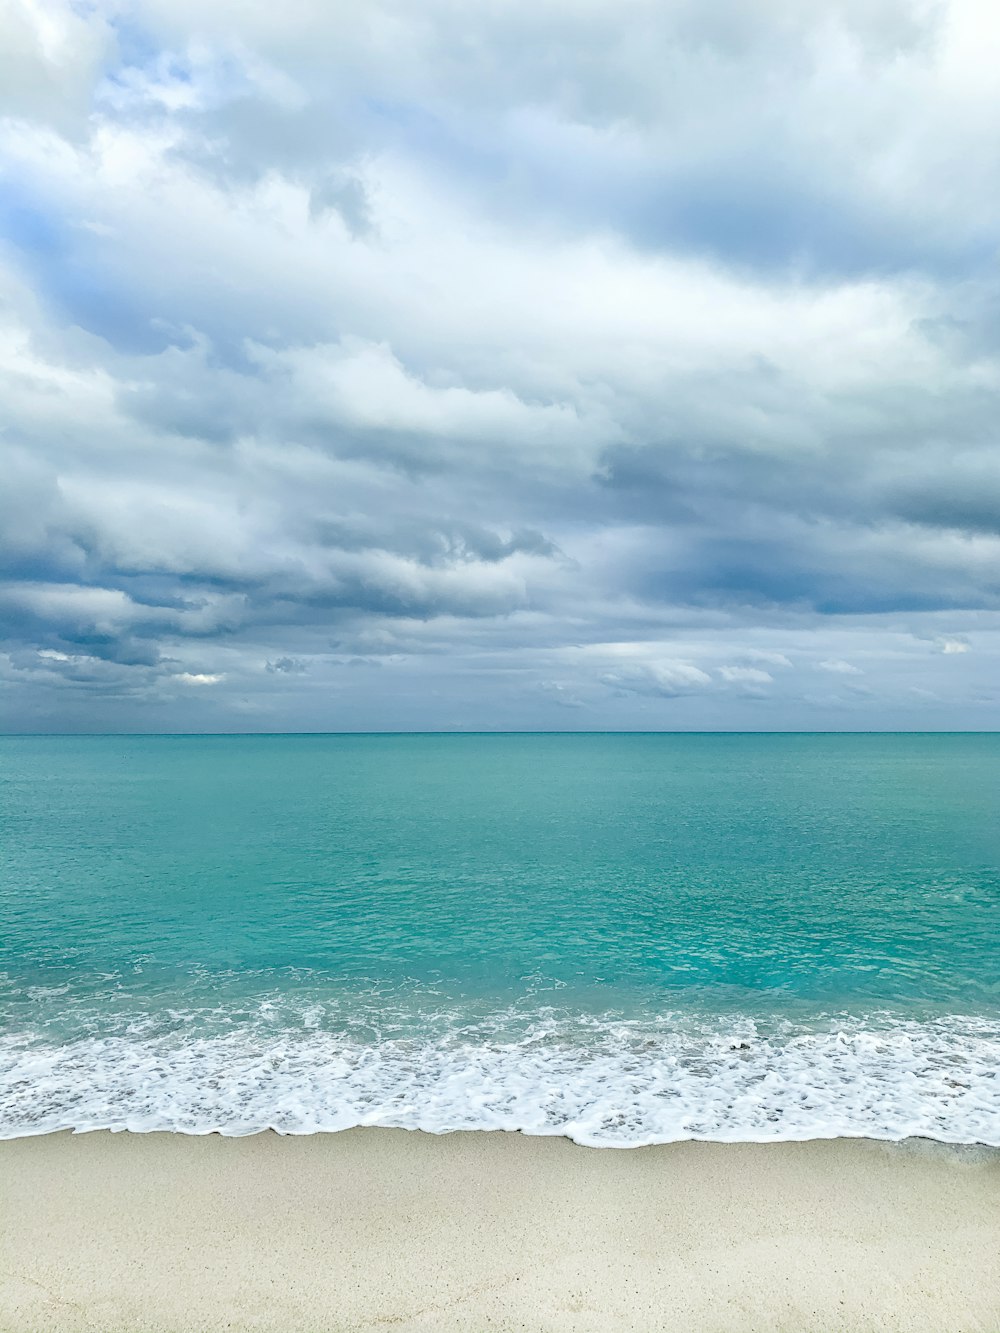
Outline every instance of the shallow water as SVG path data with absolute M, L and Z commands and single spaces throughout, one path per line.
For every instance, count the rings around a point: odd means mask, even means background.
M 1000 1143 L 1000 737 L 989 735 L 492 735 L 480 736 L 364 736 L 7 738 L 0 741 L 0 806 L 4 847 L 0 899 L 0 1136 L 95 1126 L 243 1133 L 270 1125 L 292 1133 L 376 1123 L 439 1129 L 499 1126 L 617 1145 L 684 1138 L 769 1139 L 854 1134 Z

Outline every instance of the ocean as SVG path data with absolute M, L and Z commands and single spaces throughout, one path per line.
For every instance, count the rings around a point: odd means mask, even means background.
M 687 1139 L 764 1141 L 854 1135 L 1000 1144 L 1000 735 L 466 734 L 167 737 L 8 737 L 0 740 L 0 1137 L 89 1129 L 312 1133 L 368 1124 L 446 1131 L 480 1127 L 569 1136 L 583 1144 L 621 1146 Z

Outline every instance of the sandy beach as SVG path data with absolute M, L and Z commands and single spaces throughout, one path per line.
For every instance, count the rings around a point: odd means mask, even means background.
M 282 1330 L 644 1330 L 995 1330 L 1000 1328 L 1000 1153 L 915 1142 L 896 1146 L 861 1140 L 762 1145 L 685 1143 L 624 1151 L 583 1149 L 566 1140 L 483 1133 L 436 1136 L 381 1128 L 299 1138 L 107 1134 L 61 1134 L 0 1142 L 0 1327 L 7 1333 L 31 1330 Z

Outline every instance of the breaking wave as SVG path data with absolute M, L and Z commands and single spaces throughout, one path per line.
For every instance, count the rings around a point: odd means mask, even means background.
M 124 1021 L 113 1031 L 80 1032 L 58 1041 L 43 1030 L 0 1035 L 0 1137 L 99 1129 L 245 1135 L 268 1129 L 299 1135 L 374 1124 L 439 1132 L 478 1129 L 567 1136 L 581 1144 L 623 1147 L 680 1140 L 761 1141 L 857 1136 L 893 1139 L 921 1136 L 946 1142 L 1000 1145 L 1000 1020 L 968 1016 L 919 1021 L 887 1015 L 835 1016 L 805 1024 L 730 1016 L 701 1021 L 673 1016 L 645 1019 L 546 1012 L 481 1017 L 472 1023 L 442 1012 L 421 1027 L 409 1022 L 379 1031 L 358 1024 L 329 1024 L 307 1007 L 292 1018 L 264 1005 L 256 1018 L 206 1025 L 202 1016 L 178 1012 Z

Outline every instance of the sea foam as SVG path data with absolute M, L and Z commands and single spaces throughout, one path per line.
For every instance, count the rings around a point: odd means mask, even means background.
M 673 1029 L 667 1020 L 571 1019 L 547 1014 L 508 1034 L 487 1024 L 367 1039 L 304 1022 L 288 1029 L 261 1022 L 200 1036 L 179 1017 L 171 1032 L 132 1023 L 129 1030 L 53 1043 L 40 1034 L 0 1038 L 0 1137 L 99 1129 L 243 1135 L 267 1129 L 298 1135 L 373 1124 L 441 1132 L 477 1129 L 566 1136 L 584 1145 L 624 1147 L 689 1139 L 756 1142 L 863 1135 L 894 1140 L 917 1136 L 953 1143 L 1000 1144 L 1000 1022 L 974 1017 L 921 1021 L 841 1017 L 816 1030 L 771 1030 L 737 1016 L 700 1028 Z

